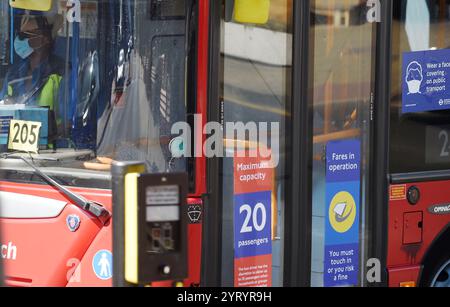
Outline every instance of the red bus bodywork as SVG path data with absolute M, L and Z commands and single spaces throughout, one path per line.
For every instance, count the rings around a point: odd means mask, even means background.
M 44 185 L 16 183 L 4 181 L 0 181 L 0 191 L 35 196 L 67 202 L 65 207 L 57 217 L 40 219 L 0 219 L 2 227 L 2 244 L 13 243 L 17 251 L 15 259 L 4 259 L 6 282 L 8 286 L 56 286 L 61 287 L 68 286 L 72 287 L 83 286 L 112 286 L 112 279 L 104 280 L 100 279 L 95 275 L 92 264 L 94 256 L 98 251 L 105 250 L 112 251 L 112 224 L 114 217 L 106 225 L 102 225 L 98 220 L 74 205 L 53 187 Z M 198 5 L 199 13 L 198 18 L 197 87 L 197 113 L 202 115 L 203 125 L 207 120 L 207 104 L 209 24 L 209 0 L 200 0 Z M 201 243 L 202 237 L 202 225 L 201 220 L 197 223 L 193 223 L 188 226 L 188 256 L 189 276 L 184 282 L 184 286 L 197 286 L 200 282 Z M 206 191 L 206 161 L 204 157 L 196 158 L 195 167 L 195 189 L 188 200 L 188 205 L 202 205 L 201 197 Z M 112 212 L 112 198 L 110 190 L 104 190 L 84 188 L 70 188 L 71 190 L 92 201 L 98 202 Z M 69 230 L 66 221 L 66 217 L 72 214 L 79 216 L 81 220 L 79 229 L 74 233 Z M 172 286 L 172 282 L 155 283 L 154 286 Z
M 15 259 L 4 259 L 6 280 L 8 286 L 54 286 L 58 287 L 71 286 L 112 286 L 112 280 L 101 280 L 95 274 L 93 268 L 93 259 L 96 253 L 102 250 L 112 250 L 112 219 L 104 225 L 94 217 L 74 205 L 58 191 L 52 187 L 41 185 L 0 182 L 0 191 L 12 193 L 29 195 L 66 202 L 64 208 L 57 217 L 34 219 L 1 219 L 2 231 L 2 243 L 6 244 L 10 243 L 15 249 Z M 201 223 L 189 225 L 188 233 L 189 241 L 189 278 L 184 281 L 185 285 L 195 285 L 199 283 L 200 272 L 199 268 L 201 247 Z M 78 193 L 87 199 L 100 203 L 112 213 L 111 190 L 71 188 L 72 191 Z M 70 231 L 66 223 L 66 216 L 76 214 L 81 220 L 79 229 L 74 232 Z M 196 198 L 190 198 L 188 204 L 199 204 L 200 200 Z
M 398 287 L 403 285 L 403 283 L 413 282 L 419 286 L 425 260 L 431 250 L 438 241 L 440 237 L 450 224 L 450 211 L 446 214 L 438 214 L 433 211 L 434 206 L 449 204 L 450 181 L 438 181 L 409 183 L 405 184 L 391 185 L 390 190 L 389 212 L 388 235 L 389 233 L 387 265 L 389 276 L 389 287 Z M 413 187 L 417 188 L 420 193 L 420 198 L 417 204 L 411 205 L 407 198 L 407 191 Z

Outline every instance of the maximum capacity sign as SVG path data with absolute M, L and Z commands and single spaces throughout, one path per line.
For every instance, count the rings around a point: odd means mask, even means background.
M 234 285 L 237 287 L 248 287 L 265 286 L 270 287 L 272 283 L 272 205 L 273 173 L 274 171 L 269 158 L 264 159 L 257 154 L 257 152 L 247 153 L 247 157 L 234 157 Z

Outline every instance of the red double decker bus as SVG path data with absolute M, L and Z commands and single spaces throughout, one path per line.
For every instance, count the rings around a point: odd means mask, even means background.
M 144 161 L 149 172 L 188 172 L 190 180 L 189 220 L 189 278 L 182 283 L 186 286 L 393 286 L 448 286 L 450 278 L 450 192 L 449 150 L 450 66 L 450 4 L 448 0 L 386 1 L 343 0 L 227 0 L 219 1 L 197 0 L 176 1 L 136 0 L 110 1 L 83 0 L 79 1 L 50 1 L 49 7 L 0 4 L 0 143 L 2 155 L 0 162 L 1 250 L 7 284 L 18 286 L 110 286 L 112 281 L 112 217 L 110 165 L 112 161 Z M 171 129 L 178 122 L 187 122 L 193 129 L 191 148 L 204 148 L 213 132 L 203 127 L 208 122 L 216 123 L 224 139 L 214 149 L 220 153 L 207 159 L 200 151 L 192 157 L 178 158 L 191 140 L 181 140 Z M 37 153 L 11 149 L 9 133 L 16 120 L 41 123 Z M 238 157 L 236 153 L 260 152 L 254 157 Z M 80 196 L 95 209 L 75 200 Z M 50 177 L 56 184 L 42 178 L 41 173 Z M 31 133 L 23 133 L 28 141 Z
M 1 249 L 5 267 L 6 285 L 15 286 L 112 286 L 112 234 L 113 216 L 110 169 L 112 161 L 143 161 L 150 172 L 188 172 L 190 176 L 190 206 L 201 214 L 202 207 L 201 198 L 205 183 L 204 159 L 174 157 L 171 141 L 177 137 L 170 130 L 175 122 L 191 122 L 195 113 L 204 114 L 206 106 L 208 3 L 194 1 L 60 1 L 40 1 L 2 2 L 0 6 L 1 22 L 0 30 L 1 136 L 1 174 L 0 193 L 2 234 Z M 39 123 L 40 127 L 35 154 L 8 145 L 8 136 L 14 127 L 14 120 Z M 196 243 L 190 248 L 191 270 L 186 285 L 199 284 L 200 247 Z M 190 235 L 200 239 L 201 231 L 200 216 L 193 214 L 189 228 Z M 19 140 L 31 141 L 34 137 L 19 125 Z

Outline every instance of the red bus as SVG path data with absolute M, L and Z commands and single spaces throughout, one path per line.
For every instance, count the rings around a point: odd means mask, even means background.
M 2 256 L 4 260 L 6 284 L 13 286 L 112 286 L 112 234 L 111 179 L 110 170 L 112 160 L 129 161 L 144 161 L 150 172 L 174 172 L 187 171 L 190 175 L 190 206 L 201 212 L 201 197 L 205 183 L 204 159 L 174 157 L 169 144 L 178 136 L 171 133 L 171 126 L 178 121 L 190 122 L 196 113 L 204 114 L 206 106 L 207 13 L 208 3 L 195 1 L 127 1 L 23 1 L 12 6 L 5 0 L 0 6 L 1 17 L 0 38 L 1 50 L 0 81 L 2 85 L 0 115 L 2 119 L 1 144 L 2 151 L 0 192 L 2 235 Z M 30 154 L 8 149 L 8 134 L 12 120 L 41 122 L 37 153 Z M 196 242 L 190 249 L 191 270 L 186 285 L 199 284 L 200 249 Z M 193 218 L 189 228 L 190 236 L 201 238 L 201 219 Z M 66 187 L 69 193 L 62 193 L 57 185 Z M 50 177 L 53 183 L 40 176 L 40 172 Z
M 112 279 L 112 246 L 111 161 L 145 161 L 149 172 L 187 171 L 190 177 L 190 193 L 189 258 L 189 277 L 184 286 L 393 286 L 449 286 L 450 267 L 449 162 L 449 50 L 450 4 L 448 0 L 399 1 L 247 0 L 207 0 L 165 1 L 143 0 L 105 1 L 84 0 L 67 9 L 65 1 L 53 1 L 49 10 L 24 10 L 0 4 L 0 61 L 2 157 L 0 165 L 1 245 L 7 285 L 22 286 L 110 286 Z M 201 123 L 218 122 L 224 135 L 223 156 L 176 158 L 175 152 L 188 144 L 178 143 L 170 128 L 182 120 L 193 126 L 201 114 Z M 10 119 L 41 122 L 38 155 L 8 150 Z M 96 207 L 91 210 L 39 176 L 41 172 Z M 235 153 L 254 151 L 263 147 L 270 150 L 270 164 L 260 156 L 239 158 Z M 244 134 L 235 133 L 227 123 L 244 123 Z M 208 134 L 201 129 L 197 143 L 207 144 Z M 257 140 L 252 139 L 251 125 L 259 127 Z M 121 275 L 121 268 L 114 268 L 115 275 Z M 52 84 L 58 90 L 47 94 Z

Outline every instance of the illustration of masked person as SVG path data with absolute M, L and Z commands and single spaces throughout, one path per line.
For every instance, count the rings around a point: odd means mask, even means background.
M 421 94 L 421 90 L 420 89 L 422 84 L 423 78 L 423 71 L 422 66 L 416 61 L 412 61 L 408 66 L 406 72 L 406 78 L 405 80 L 407 84 L 408 88 L 408 95 L 413 94 Z

